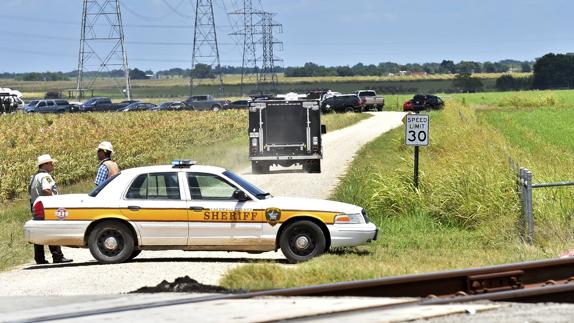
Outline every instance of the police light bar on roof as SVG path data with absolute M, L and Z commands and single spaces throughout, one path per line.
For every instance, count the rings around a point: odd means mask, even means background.
M 192 160 L 188 159 L 184 160 L 173 160 L 172 163 L 173 168 L 187 168 L 191 166 L 196 164 L 196 162 Z

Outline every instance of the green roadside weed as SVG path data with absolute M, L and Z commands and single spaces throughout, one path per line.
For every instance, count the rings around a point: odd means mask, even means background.
M 532 110 L 534 108 L 509 110 L 495 105 L 489 109 L 475 109 L 481 103 L 465 104 L 453 99 L 443 111 L 430 112 L 430 146 L 421 148 L 419 189 L 413 188 L 413 148 L 404 146 L 404 129 L 400 128 L 383 135 L 362 149 L 341 181 L 332 199 L 362 206 L 368 211 L 370 219 L 380 228 L 378 240 L 366 246 L 336 250 L 299 265 L 267 264 L 249 264 L 230 271 L 221 280 L 221 285 L 230 288 L 257 289 L 289 287 L 474 267 L 555 257 L 573 244 L 572 210 L 574 203 L 568 190 L 535 191 L 535 244 L 530 246 L 523 241 L 519 196 L 515 175 L 509 164 L 509 159 L 534 168 L 541 178 L 556 178 L 557 173 L 567 177 L 574 165 L 570 148 L 571 137 L 561 142 L 557 134 L 563 128 L 567 137 L 570 131 L 567 122 L 556 121 L 556 109 Z M 574 110 L 562 106 L 559 119 L 567 120 Z

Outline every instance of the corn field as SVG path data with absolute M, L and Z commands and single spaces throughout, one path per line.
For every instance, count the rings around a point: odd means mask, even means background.
M 26 192 L 29 178 L 36 170 L 36 157 L 42 154 L 51 154 L 57 161 L 54 174 L 56 181 L 61 184 L 68 184 L 94 176 L 98 163 L 95 149 L 100 142 L 105 140 L 113 142 L 115 152 L 113 157 L 121 168 L 126 168 L 158 162 L 169 150 L 174 155 L 193 146 L 214 144 L 245 134 L 246 111 L 202 112 L 181 112 L 90 113 L 84 114 L 44 115 L 40 114 L 16 114 L 0 116 L 0 201 L 13 199 Z

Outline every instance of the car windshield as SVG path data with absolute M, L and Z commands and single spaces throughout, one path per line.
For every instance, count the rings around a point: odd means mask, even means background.
M 34 106 L 40 101 L 38 100 L 34 100 L 30 101 L 27 105 L 28 106 Z
M 253 195 L 257 197 L 259 199 L 265 199 L 269 197 L 271 197 L 270 193 L 265 192 L 260 189 L 239 176 L 229 171 L 227 171 L 223 172 L 223 176 L 224 175 L 232 180 L 238 184 L 243 188 Z
M 109 178 L 105 181 L 99 185 L 93 190 L 88 194 L 88 195 L 92 197 L 96 197 L 105 186 L 106 186 L 119 175 L 122 173 L 120 172 L 116 174 Z
M 173 102 L 165 102 L 161 104 L 160 107 L 161 108 L 165 108 L 170 106 Z

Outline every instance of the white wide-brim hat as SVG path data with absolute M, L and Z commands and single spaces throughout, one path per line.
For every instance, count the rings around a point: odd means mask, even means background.
M 53 163 L 57 161 L 58 160 L 52 159 L 52 158 L 49 154 L 45 154 L 40 156 L 37 158 L 37 164 L 35 165 L 39 166 L 43 164 L 51 162 Z
M 97 150 L 101 150 L 108 151 L 113 153 L 113 147 L 111 143 L 112 142 L 104 141 L 100 143 L 96 149 Z

